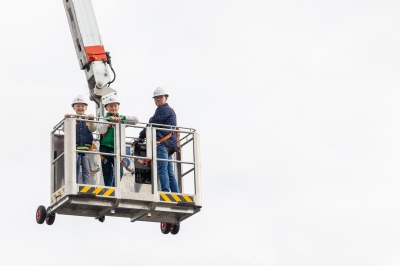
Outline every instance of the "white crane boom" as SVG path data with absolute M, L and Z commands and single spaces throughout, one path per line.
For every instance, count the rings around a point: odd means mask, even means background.
M 64 5 L 68 20 L 80 68 L 85 71 L 86 78 L 89 86 L 90 99 L 96 102 L 96 108 L 97 116 L 103 116 L 104 109 L 102 105 L 101 97 L 115 91 L 108 86 L 113 82 L 109 73 L 109 67 L 112 70 L 115 78 L 115 73 L 112 68 L 110 57 L 108 52 L 104 49 L 91 0 L 63 0 Z

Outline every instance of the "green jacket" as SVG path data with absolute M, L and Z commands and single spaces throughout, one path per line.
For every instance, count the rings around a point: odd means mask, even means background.
M 100 145 L 106 146 L 112 148 L 114 148 L 114 126 L 110 124 L 100 124 L 102 128 L 104 128 L 102 131 L 99 127 L 99 133 L 101 133 L 101 136 Z M 119 116 L 122 118 L 121 123 L 124 124 L 125 122 L 126 116 L 120 115 L 118 113 L 114 116 Z M 111 116 L 113 116 L 109 113 L 107 113 L 105 117 L 106 119 Z M 112 120 L 107 120 L 110 121 Z

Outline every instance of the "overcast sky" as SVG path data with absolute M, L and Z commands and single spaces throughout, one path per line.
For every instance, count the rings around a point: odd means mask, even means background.
M 400 2 L 393 0 L 282 0 L 278 1 L 258 0 L 128 0 L 92 0 L 105 49 L 110 52 L 117 76 L 113 86 L 121 100 L 120 113 L 138 116 L 145 123 L 156 109 L 151 96 L 157 85 L 170 90 L 169 104 L 176 110 L 179 125 L 196 128 L 201 135 L 203 211 L 182 222 L 179 235 L 162 235 L 158 223 L 132 222 L 128 219 L 108 217 L 103 224 L 93 218 L 58 215 L 53 226 L 36 224 L 34 214 L 38 205 L 50 205 L 50 131 L 71 109 L 71 101 L 78 94 L 89 95 L 84 73 L 80 70 L 62 0 L 22 1 L 4 2 L 0 19 L 1 82 L 3 119 L 0 167 L 3 185 L 0 195 L 3 207 L 0 217 L 0 258 L 8 265 L 194 265 L 213 265 L 334 266 L 339 265 L 388 266 L 400 264 L 400 104 Z M 94 113 L 94 104 L 90 103 L 89 112 Z

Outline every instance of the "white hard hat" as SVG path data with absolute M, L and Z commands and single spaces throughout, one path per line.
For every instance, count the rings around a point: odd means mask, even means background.
M 88 103 L 86 99 L 86 98 L 81 95 L 78 95 L 78 96 L 74 98 L 72 104 L 72 108 L 74 105 L 74 104 L 78 103 L 82 103 L 88 105 Z
M 111 93 L 106 95 L 102 98 L 104 106 L 106 106 L 108 104 L 112 103 L 116 103 L 120 104 L 116 95 L 116 93 Z
M 165 89 L 161 87 L 157 87 L 154 92 L 153 94 L 153 98 L 157 96 L 159 96 L 164 95 L 168 97 L 169 95 L 167 91 L 166 89 L 165 91 Z

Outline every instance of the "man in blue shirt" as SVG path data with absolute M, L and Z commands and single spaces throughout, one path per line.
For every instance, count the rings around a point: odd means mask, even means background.
M 153 94 L 153 98 L 157 107 L 157 108 L 152 118 L 151 116 L 149 123 L 173 126 L 172 128 L 177 125 L 176 115 L 173 109 L 169 106 L 167 102 L 169 95 L 165 89 L 158 87 Z M 177 136 L 176 132 L 165 130 L 157 130 L 156 136 L 157 146 L 157 158 L 162 159 L 167 159 L 172 160 L 172 154 L 178 150 Z M 162 161 L 157 161 L 157 171 L 161 186 L 161 190 L 167 192 L 168 191 L 180 193 L 177 181 L 174 174 L 172 162 Z M 146 129 L 143 129 L 139 135 L 140 139 L 146 139 Z

